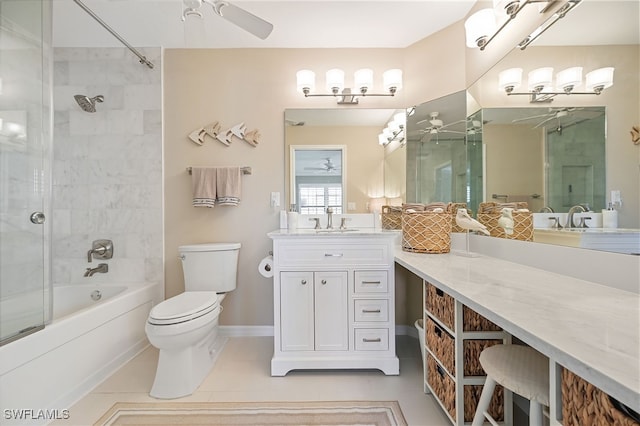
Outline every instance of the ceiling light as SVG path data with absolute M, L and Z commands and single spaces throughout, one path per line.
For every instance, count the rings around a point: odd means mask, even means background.
M 327 71 L 326 76 L 326 89 L 331 93 L 312 93 L 315 89 L 315 73 L 310 70 L 301 70 L 296 73 L 297 88 L 307 97 L 326 96 L 330 96 L 339 97 L 338 104 L 358 104 L 358 96 L 394 96 L 396 92 L 402 88 L 402 71 L 399 69 L 392 69 L 388 70 L 383 73 L 383 85 L 387 93 L 370 93 L 374 85 L 373 71 L 368 68 L 357 70 L 354 75 L 354 84 L 356 91 L 352 92 L 351 88 L 345 87 L 344 78 L 344 71 L 338 68 Z
M 553 67 L 542 67 L 528 72 L 528 92 L 514 92 L 522 83 L 522 68 L 513 68 L 502 71 L 498 78 L 498 87 L 508 95 L 529 95 L 531 103 L 551 102 L 555 96 L 560 94 L 571 95 L 598 95 L 605 89 L 613 85 L 613 67 L 600 68 L 590 72 L 586 76 L 585 92 L 575 92 L 575 88 L 582 84 L 582 67 L 571 67 L 556 73 L 556 92 L 552 89 L 553 77 Z
M 520 11 L 529 4 L 536 3 L 540 5 L 539 13 L 546 13 L 550 6 L 556 5 L 559 1 L 533 0 L 493 0 L 493 8 L 489 8 L 480 10 L 471 15 L 465 22 L 466 42 L 467 47 L 473 48 L 477 47 L 482 50 L 511 22 L 515 20 Z M 567 3 L 563 5 L 544 24 L 524 40 L 517 46 L 523 49 L 558 20 L 580 3 L 583 0 L 563 0 Z M 500 18 L 501 23 L 497 22 L 496 18 Z

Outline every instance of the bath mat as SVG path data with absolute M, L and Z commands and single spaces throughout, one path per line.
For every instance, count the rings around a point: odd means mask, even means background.
M 338 401 L 326 402 L 313 401 L 309 402 L 227 402 L 141 403 L 115 403 L 93 426 L 140 425 L 187 425 L 191 426 L 206 425 L 244 425 L 248 426 L 291 425 L 359 425 L 390 426 L 406 426 L 407 424 L 397 401 Z

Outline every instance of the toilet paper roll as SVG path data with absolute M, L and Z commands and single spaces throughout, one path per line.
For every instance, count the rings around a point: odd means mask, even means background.
M 270 278 L 274 276 L 273 267 L 273 257 L 270 255 L 261 260 L 258 266 L 258 270 L 259 272 L 263 277 Z

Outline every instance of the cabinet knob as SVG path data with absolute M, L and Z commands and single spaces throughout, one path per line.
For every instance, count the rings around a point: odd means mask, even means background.
M 324 285 L 328 284 L 327 283 L 327 281 L 323 279 L 322 281 L 321 279 L 321 284 Z
M 303 279 L 302 281 L 301 279 L 301 284 L 304 285 L 308 284 L 307 283 L 307 281 Z

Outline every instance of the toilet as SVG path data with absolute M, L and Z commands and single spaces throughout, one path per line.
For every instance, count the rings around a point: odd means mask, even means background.
M 152 345 L 160 350 L 156 376 L 150 393 L 152 397 L 163 399 L 174 399 L 192 394 L 210 371 L 227 339 L 218 336 L 218 317 L 222 309 L 221 303 L 227 292 L 236 289 L 237 265 L 240 243 L 209 243 L 182 246 L 178 248 L 182 263 L 185 288 L 185 292 L 162 302 L 152 308 L 147 319 L 145 330 L 148 339 Z

